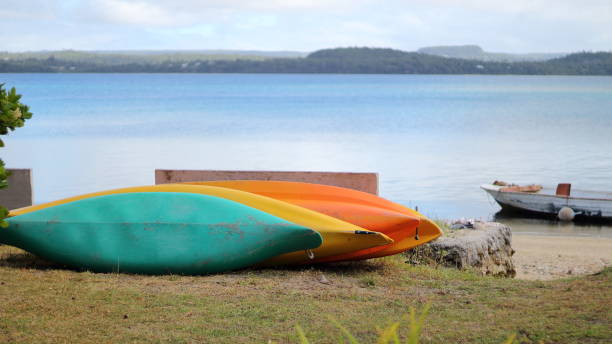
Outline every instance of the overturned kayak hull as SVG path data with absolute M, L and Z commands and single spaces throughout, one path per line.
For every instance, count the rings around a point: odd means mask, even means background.
M 383 246 L 370 248 L 342 254 L 315 259 L 316 262 L 328 262 L 346 260 L 354 260 L 374 258 L 397 254 L 433 240 L 441 235 L 441 230 L 435 223 L 423 215 L 413 210 L 371 194 L 350 189 L 326 185 L 299 182 L 244 180 L 234 181 L 216 181 L 188 182 L 183 184 L 218 186 L 244 191 L 280 200 L 307 208 L 354 224 L 367 229 L 383 233 L 392 238 L 394 242 Z
M 347 253 L 388 244 L 394 241 L 384 234 L 367 230 L 355 225 L 318 212 L 275 199 L 243 191 L 220 187 L 196 185 L 170 184 L 133 187 L 110 190 L 77 196 L 44 204 L 12 210 L 9 216 L 16 216 L 46 208 L 99 196 L 117 194 L 148 192 L 176 192 L 208 195 L 233 201 L 264 212 L 300 226 L 312 229 L 320 233 L 324 242 L 317 248 L 307 252 L 303 250 L 284 254 L 268 261 L 266 265 L 280 265 L 309 263 L 316 259 L 336 255 Z
M 129 193 L 98 196 L 48 207 L 9 218 L 9 227 L 0 231 L 0 242 L 18 247 L 52 261 L 76 268 L 102 272 L 112 271 L 151 274 L 206 274 L 243 268 L 285 253 L 314 249 L 322 244 L 322 238 L 317 232 L 236 202 L 212 196 L 191 193 L 152 192 L 148 193 Z

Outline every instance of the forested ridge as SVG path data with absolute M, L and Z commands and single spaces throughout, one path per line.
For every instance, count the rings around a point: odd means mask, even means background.
M 123 55 L 123 59 L 118 62 L 108 58 L 102 58 L 91 52 L 84 54 L 82 58 L 67 58 L 62 55 L 47 54 L 45 58 L 24 55 L 5 53 L 0 61 L 0 72 L 7 73 L 33 72 L 50 73 L 86 73 L 90 72 L 103 73 L 328 73 L 351 74 L 511 74 L 534 75 L 612 75 L 612 52 L 582 52 L 544 61 L 532 62 L 499 62 L 449 58 L 421 53 L 379 48 L 336 48 L 316 51 L 304 57 L 276 58 L 263 58 L 244 56 L 234 56 L 230 58 L 203 58 L 196 55 L 186 58 L 174 59 L 170 56 L 163 60 L 158 58 L 154 60 Z

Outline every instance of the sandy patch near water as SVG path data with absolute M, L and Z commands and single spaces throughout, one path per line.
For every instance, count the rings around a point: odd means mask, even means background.
M 517 273 L 516 278 L 532 280 L 547 280 L 595 273 L 600 271 L 607 266 L 612 266 L 612 238 L 584 237 L 546 236 L 529 235 L 513 233 L 512 246 L 516 252 L 513 257 Z

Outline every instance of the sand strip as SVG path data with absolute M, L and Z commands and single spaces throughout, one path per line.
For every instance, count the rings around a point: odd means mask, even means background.
M 516 278 L 534 280 L 546 280 L 595 273 L 602 270 L 605 266 L 612 266 L 612 238 L 585 237 L 547 236 L 528 235 L 513 233 L 512 246 L 516 252 L 513 256 L 517 272 Z

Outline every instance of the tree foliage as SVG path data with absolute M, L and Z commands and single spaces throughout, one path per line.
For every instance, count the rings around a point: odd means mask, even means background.
M 4 87 L 4 84 L 0 84 L 0 135 L 5 135 L 19 127 L 22 127 L 25 123 L 25 121 L 31 118 L 32 114 L 29 110 L 29 106 L 20 103 L 21 95 L 17 94 L 16 90 L 13 86 L 8 92 Z M 8 184 L 7 180 L 10 174 L 5 168 L 4 162 L 0 159 L 0 188 L 5 188 Z M 0 225 L 6 226 L 6 222 L 2 220 L 8 215 L 8 210 L 5 208 L 0 206 Z M 4 147 L 4 143 L 2 139 L 0 139 L 0 147 Z

